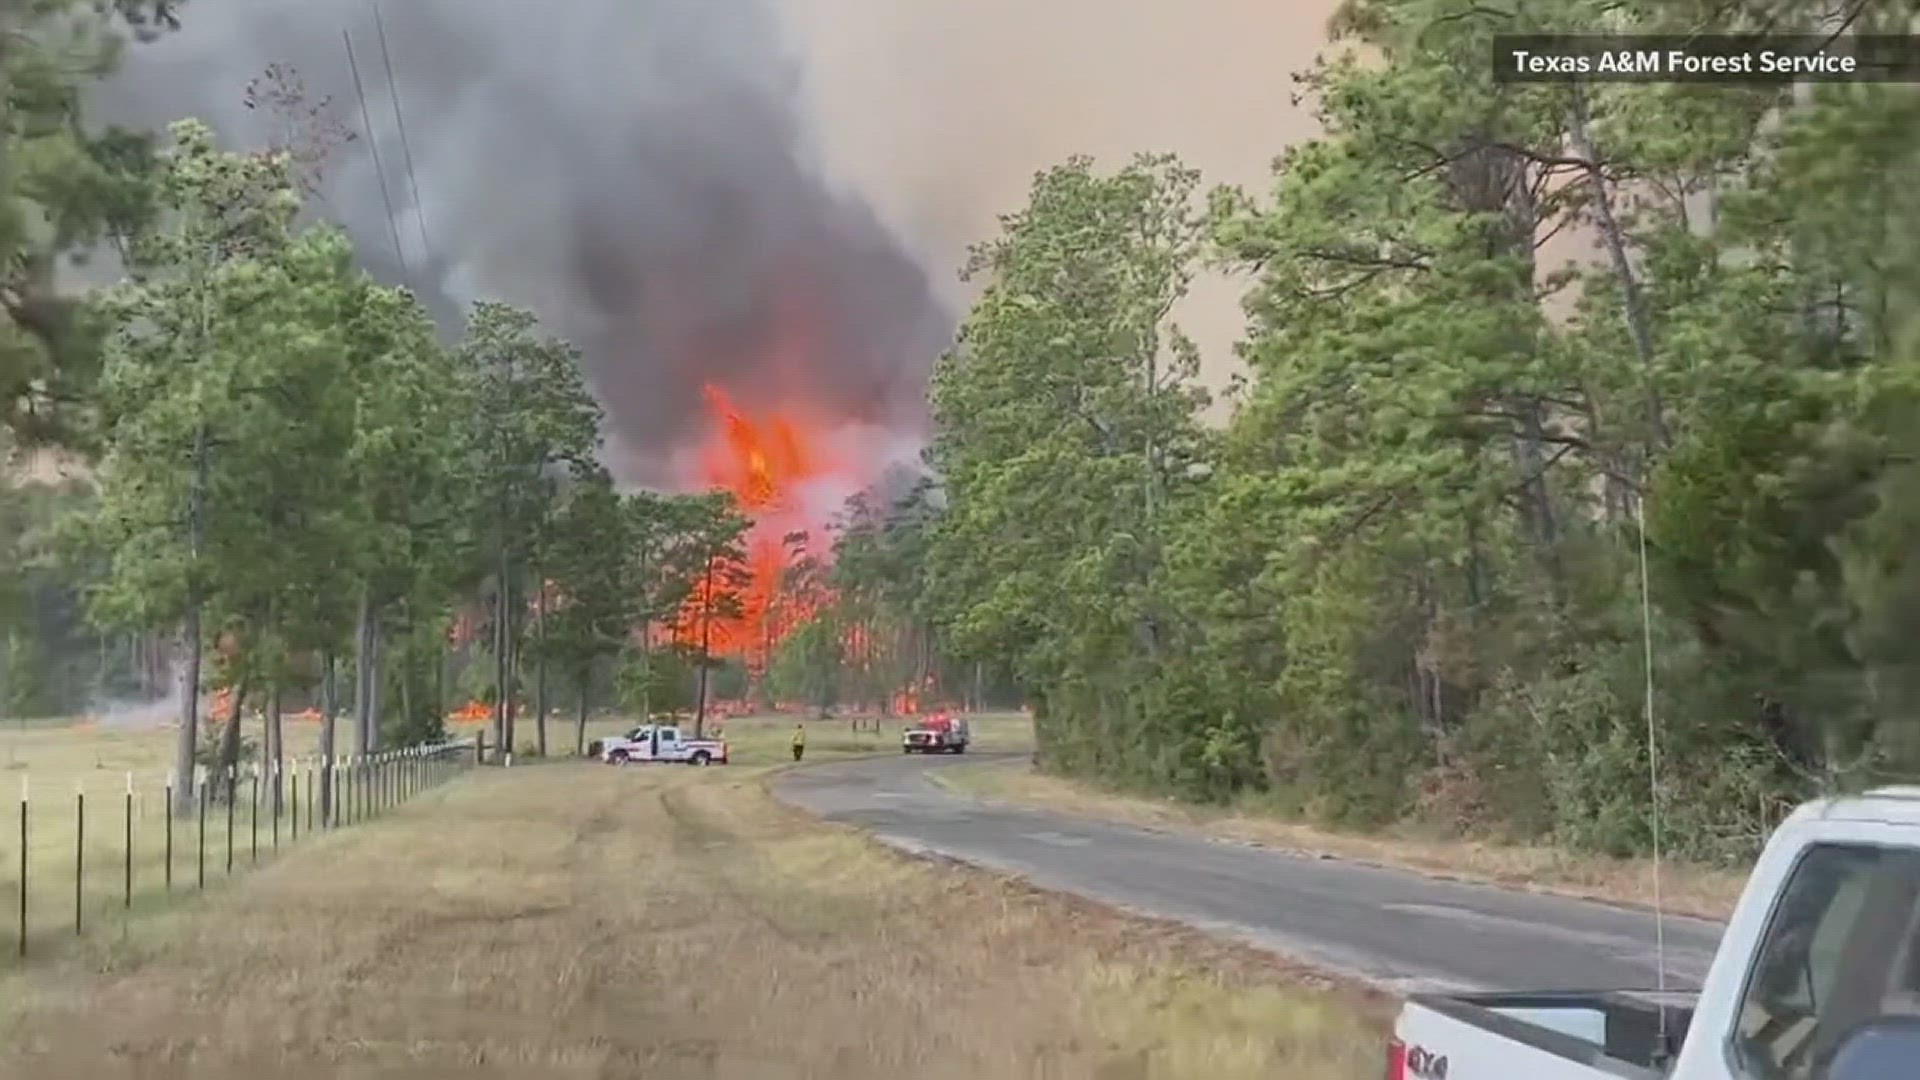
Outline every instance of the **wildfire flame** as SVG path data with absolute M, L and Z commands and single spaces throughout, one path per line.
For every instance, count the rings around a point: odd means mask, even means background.
M 754 523 L 746 539 L 745 564 L 699 582 L 672 629 L 681 643 L 697 646 L 705 636 L 714 655 L 743 657 L 757 679 L 777 644 L 812 615 L 819 599 L 801 596 L 783 586 L 790 559 L 786 536 L 819 525 L 809 519 L 800 492 L 805 485 L 837 473 L 827 449 L 823 426 L 798 410 L 752 414 L 742 409 L 723 388 L 709 384 L 703 390 L 714 428 L 701 462 L 704 483 L 730 491 Z M 727 578 L 745 579 L 736 595 L 738 614 L 711 617 L 703 627 L 703 617 L 728 589 Z

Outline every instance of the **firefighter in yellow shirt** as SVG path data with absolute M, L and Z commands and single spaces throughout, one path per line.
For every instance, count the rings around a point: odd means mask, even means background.
M 791 745 L 794 762 L 799 763 L 802 759 L 805 751 L 806 739 L 804 724 L 797 724 L 791 737 Z

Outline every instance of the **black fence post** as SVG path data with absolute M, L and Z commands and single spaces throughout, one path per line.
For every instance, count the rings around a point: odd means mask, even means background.
M 291 835 L 289 839 L 293 842 L 297 842 L 299 831 L 300 804 L 299 765 L 296 757 L 289 773 L 290 793 L 289 806 Z
M 234 860 L 234 838 L 237 808 L 237 766 L 229 766 L 227 778 L 225 864 L 225 872 L 231 876 Z
M 170 892 L 173 884 L 174 813 L 174 789 L 171 777 L 165 783 L 165 807 L 164 811 L 166 832 L 164 858 L 164 886 L 166 891 Z
M 250 813 L 249 817 L 250 835 L 250 862 L 257 865 L 259 849 L 259 836 L 258 823 L 261 787 L 261 769 L 256 765 L 250 771 Z
M 76 834 L 74 880 L 74 931 L 77 937 L 83 930 L 83 890 L 84 868 L 85 818 L 85 802 L 84 789 L 81 784 L 76 784 Z
M 130 909 L 132 891 L 134 791 L 133 773 L 128 772 L 125 803 L 123 850 L 123 908 Z
M 29 796 L 27 779 L 23 777 L 19 809 L 19 871 L 18 894 L 18 955 L 25 958 L 27 951 L 28 877 L 28 838 L 29 834 L 28 813 Z
M 200 775 L 197 822 L 198 832 L 197 876 L 196 887 L 204 890 L 206 863 L 206 820 L 211 782 L 211 775 Z

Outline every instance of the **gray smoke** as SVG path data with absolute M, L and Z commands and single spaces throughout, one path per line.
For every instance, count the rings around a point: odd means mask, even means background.
M 245 87 L 270 64 L 291 65 L 315 98 L 332 97 L 332 115 L 358 132 L 364 127 L 341 33 L 350 31 L 373 128 L 328 160 L 319 212 L 349 229 L 367 266 L 386 281 L 408 283 L 449 322 L 475 298 L 523 303 L 584 351 L 588 374 L 609 415 L 609 464 L 628 481 L 670 484 L 674 455 L 705 432 L 700 384 L 718 382 L 750 409 L 796 399 L 860 429 L 911 437 L 923 424 L 925 372 L 950 335 L 954 317 L 920 266 L 862 199 L 836 187 L 825 174 L 799 114 L 799 66 L 765 0 L 406 0 L 382 6 L 396 80 L 390 85 L 368 0 L 194 0 L 184 8 L 185 29 L 134 49 L 95 107 L 102 119 L 157 128 L 182 115 L 202 116 L 232 145 L 260 146 L 279 137 L 274 116 L 244 107 Z M 397 88 L 420 197 L 416 206 L 394 113 Z

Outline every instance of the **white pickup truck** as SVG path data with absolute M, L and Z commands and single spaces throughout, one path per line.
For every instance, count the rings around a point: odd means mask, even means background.
M 729 748 L 725 739 L 683 739 L 680 729 L 672 726 L 642 725 L 622 736 L 613 736 L 599 742 L 599 753 L 602 760 L 610 764 L 657 762 L 685 763 L 702 766 L 729 763 Z
M 1901 787 L 1810 803 L 1796 810 L 1773 834 L 1753 870 L 1698 996 L 1617 993 L 1414 996 L 1403 1007 L 1389 1051 L 1387 1080 L 1920 1080 L 1920 787 Z

